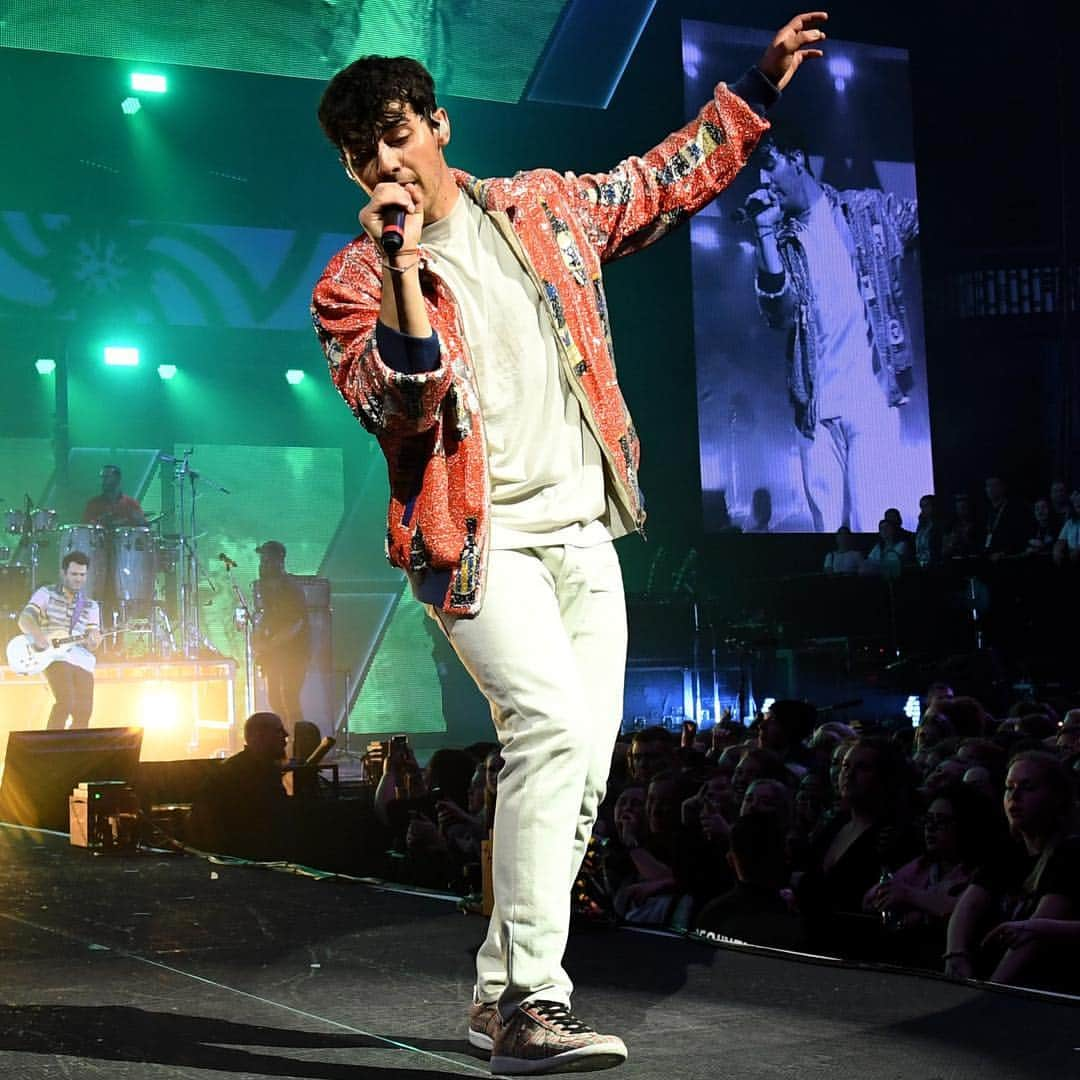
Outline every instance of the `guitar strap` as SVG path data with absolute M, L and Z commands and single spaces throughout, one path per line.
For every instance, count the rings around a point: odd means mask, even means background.
M 76 596 L 75 603 L 72 610 L 71 622 L 69 628 L 69 634 L 74 636 L 76 627 L 87 605 L 87 602 L 83 592 L 81 590 Z

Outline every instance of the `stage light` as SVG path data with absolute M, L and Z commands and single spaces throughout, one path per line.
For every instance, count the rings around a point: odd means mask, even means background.
M 165 93 L 167 88 L 165 77 L 162 75 L 136 72 L 131 74 L 131 90 L 154 93 Z
M 290 369 L 286 371 L 285 375 L 287 382 L 291 385 L 298 385 L 303 382 L 305 375 L 304 371 L 297 369 Z
M 146 729 L 168 730 L 176 727 L 180 718 L 179 704 L 176 696 L 171 689 L 160 686 L 145 687 L 139 697 L 138 712 L 138 722 Z
M 130 347 L 104 346 L 104 363 L 109 366 L 120 366 L 133 367 L 139 365 L 139 349 Z
M 35 361 L 35 367 L 39 374 L 46 375 L 53 373 L 56 368 L 56 363 L 55 359 L 49 358 L 40 358 Z
M 176 365 L 170 364 L 162 364 L 157 367 L 157 372 L 160 378 L 165 381 L 173 379 L 177 373 L 177 369 Z
M 913 726 L 917 726 L 922 714 L 921 703 L 919 696 L 915 695 L 909 695 L 906 700 L 903 711 L 905 716 L 911 720 Z
M 141 103 L 138 98 L 133 96 L 124 99 L 121 104 L 121 108 L 124 114 L 130 116 L 136 114 L 141 108 Z
M 835 89 L 839 92 L 844 92 L 847 82 L 854 75 L 854 67 L 850 58 L 842 56 L 834 56 L 828 60 L 828 70 L 833 77 Z

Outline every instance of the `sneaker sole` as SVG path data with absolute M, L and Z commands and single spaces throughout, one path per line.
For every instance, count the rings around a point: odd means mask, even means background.
M 509 1075 L 539 1075 L 562 1072 L 576 1072 L 597 1071 L 615 1067 L 623 1063 L 627 1057 L 625 1050 L 586 1047 L 568 1051 L 549 1057 L 532 1059 L 506 1056 L 492 1056 L 490 1064 L 491 1072 Z
M 489 1052 L 493 1051 L 494 1041 L 492 1037 L 486 1033 L 469 1028 L 467 1035 L 468 1043 L 475 1048 Z

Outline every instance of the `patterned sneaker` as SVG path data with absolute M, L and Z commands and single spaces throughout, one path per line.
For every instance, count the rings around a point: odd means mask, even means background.
M 599 1034 L 573 1015 L 567 1006 L 554 1001 L 532 1001 L 521 1005 L 511 1018 L 495 1034 L 491 1063 L 491 1072 L 512 1075 L 531 1075 L 561 1072 L 600 1070 L 620 1065 L 627 1057 L 627 1048 L 619 1037 Z
M 468 1041 L 470 1045 L 479 1049 L 491 1052 L 493 1048 L 495 1037 L 502 1025 L 501 1018 L 495 1003 L 475 1003 L 470 1006 L 468 1020 Z

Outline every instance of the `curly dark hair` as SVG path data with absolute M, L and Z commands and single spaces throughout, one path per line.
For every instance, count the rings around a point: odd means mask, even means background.
M 381 130 L 399 118 L 392 105 L 409 105 L 416 114 L 430 120 L 437 107 L 433 79 L 423 65 L 409 57 L 363 56 L 336 74 L 325 89 L 318 108 L 318 119 L 323 132 L 336 147 L 344 160 L 343 147 L 353 152 L 365 152 L 375 145 Z

